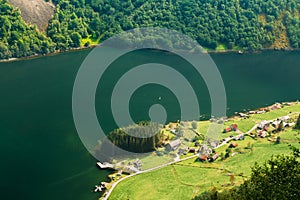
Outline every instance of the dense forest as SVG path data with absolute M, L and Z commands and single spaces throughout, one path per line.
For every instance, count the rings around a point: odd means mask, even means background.
M 148 152 L 155 150 L 157 147 L 162 146 L 164 135 L 162 131 L 161 132 L 159 127 L 158 124 L 150 122 L 141 122 L 137 125 L 134 125 L 124 128 L 115 129 L 115 130 L 109 133 L 108 138 L 113 144 L 125 150 L 132 152 L 137 152 L 141 153 Z
M 139 27 L 163 27 L 179 31 L 193 38 L 206 48 L 212 50 L 229 49 L 254 51 L 266 48 L 300 48 L 300 0 L 163 0 L 159 1 L 153 0 L 51 0 L 56 6 L 55 13 L 48 26 L 46 32 L 40 33 L 35 26 L 26 25 L 20 16 L 20 11 L 9 5 L 6 0 L 0 0 L 0 58 L 21 57 L 36 54 L 43 54 L 55 51 L 64 51 L 69 49 L 98 43 L 117 33 Z

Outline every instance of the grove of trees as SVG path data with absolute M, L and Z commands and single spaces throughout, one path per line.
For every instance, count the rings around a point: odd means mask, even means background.
M 108 138 L 113 144 L 125 150 L 132 152 L 136 152 L 140 153 L 149 152 L 155 150 L 157 147 L 162 146 L 164 135 L 160 130 L 158 124 L 150 122 L 142 122 L 138 124 L 140 125 L 134 125 L 124 128 L 120 128 L 116 129 L 109 133 Z

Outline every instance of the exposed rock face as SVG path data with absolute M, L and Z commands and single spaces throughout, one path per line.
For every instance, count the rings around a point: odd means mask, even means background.
M 9 3 L 15 7 L 19 8 L 21 12 L 21 15 L 24 21 L 28 24 L 36 25 L 40 31 L 44 31 L 46 30 L 48 25 L 48 21 L 52 18 L 53 15 L 55 10 L 55 6 L 50 2 L 52 1 L 46 2 L 43 0 L 8 0 Z

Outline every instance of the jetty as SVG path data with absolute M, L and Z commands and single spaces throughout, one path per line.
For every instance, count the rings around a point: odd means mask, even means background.
M 111 164 L 106 162 L 102 163 L 101 162 L 97 162 L 97 165 L 102 169 L 114 169 L 114 165 Z

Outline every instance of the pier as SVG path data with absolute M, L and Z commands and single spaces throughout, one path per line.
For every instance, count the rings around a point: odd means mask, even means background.
M 102 169 L 114 169 L 114 165 L 111 164 L 106 162 L 102 163 L 101 162 L 97 162 L 97 165 Z

